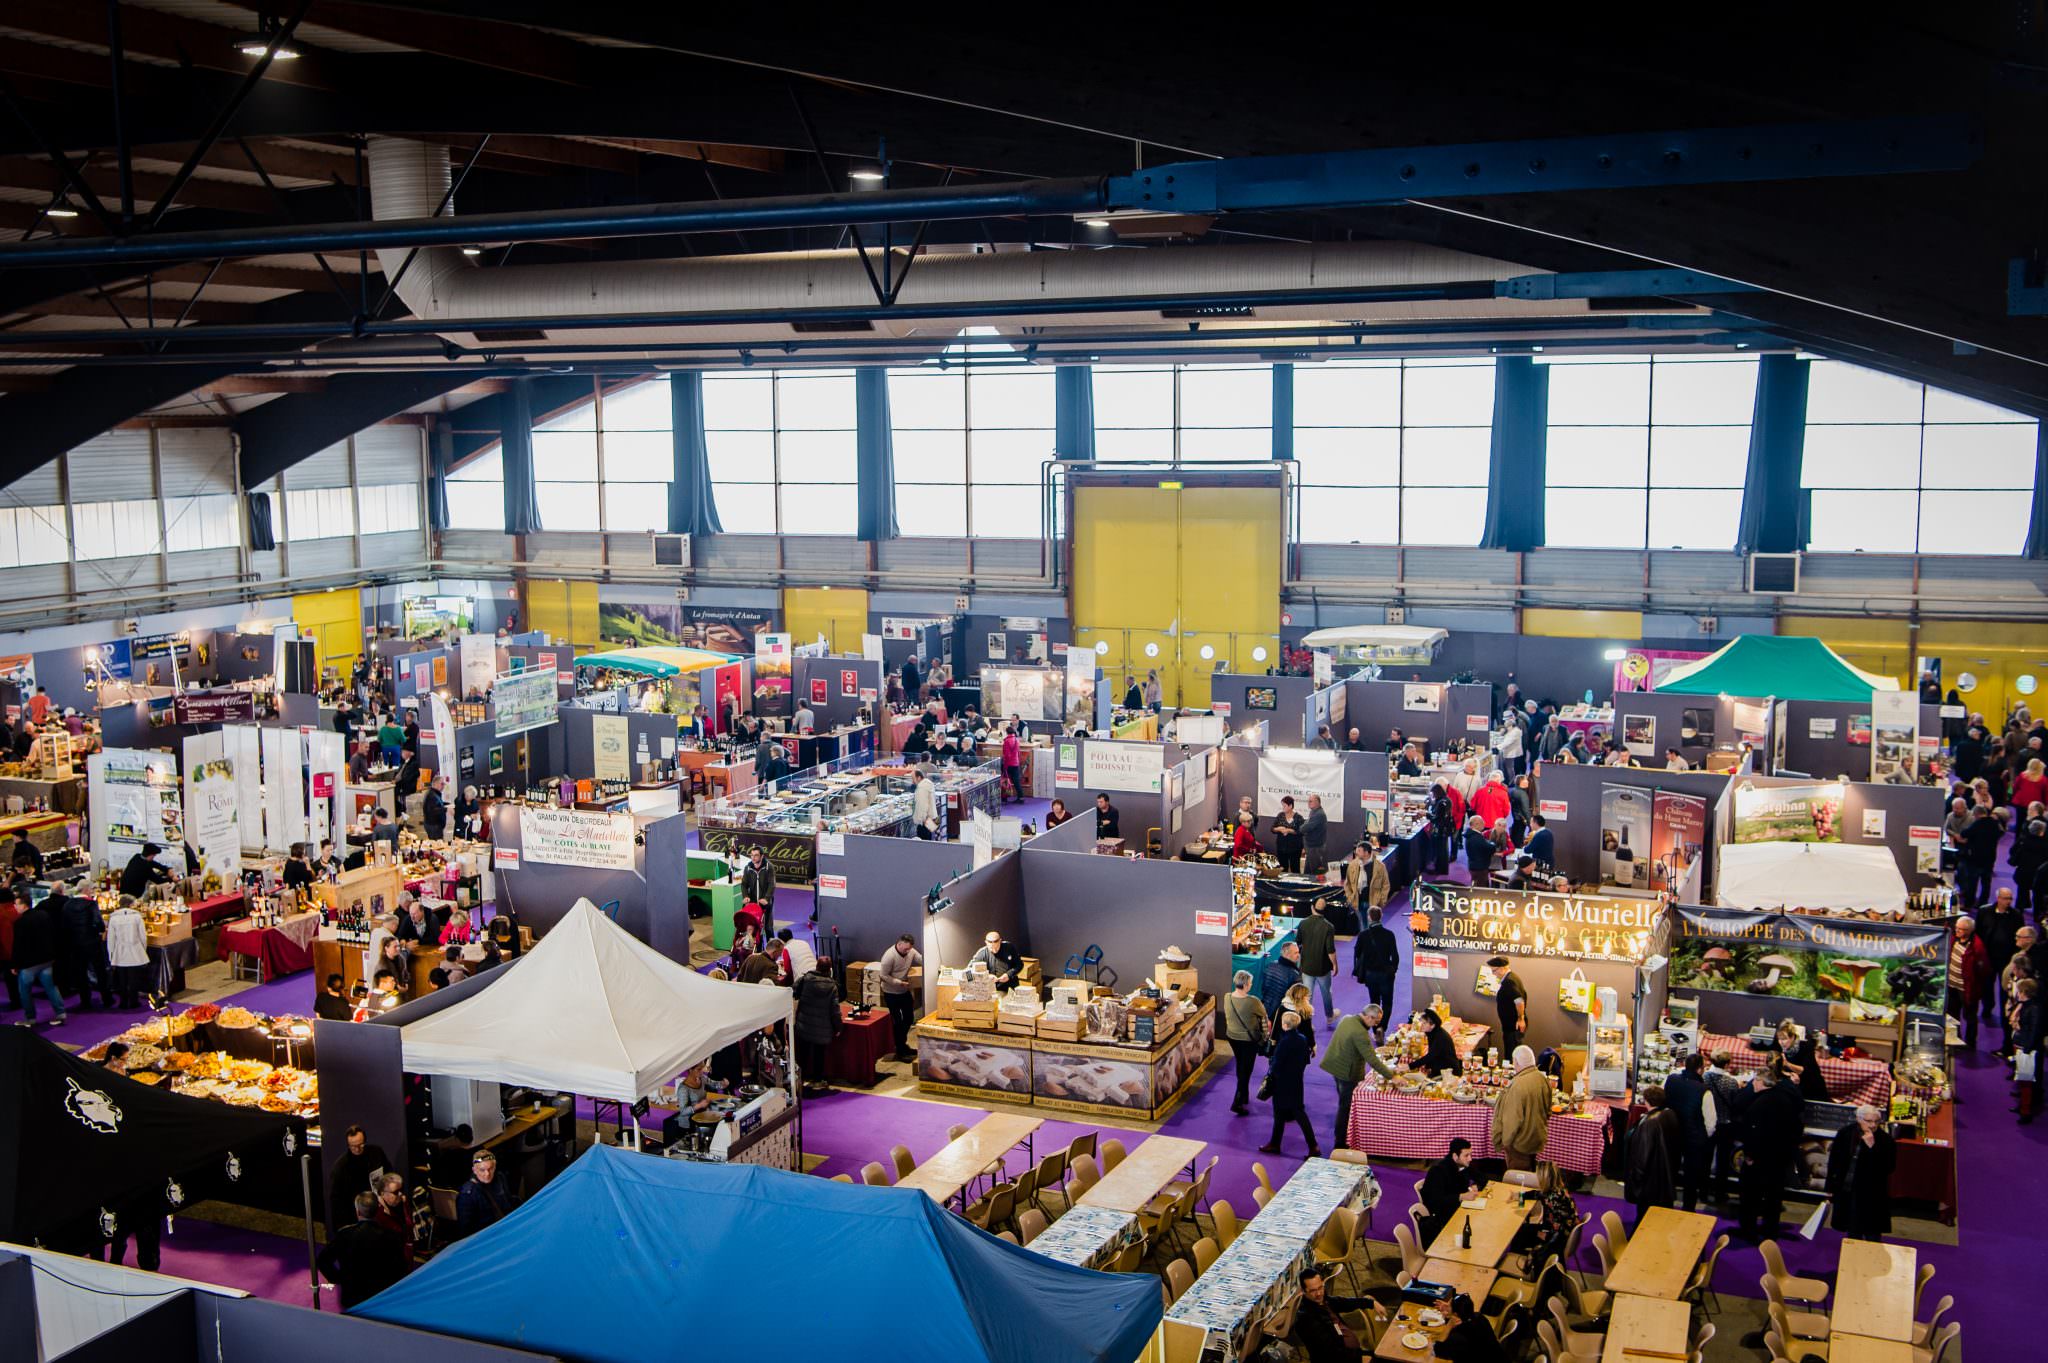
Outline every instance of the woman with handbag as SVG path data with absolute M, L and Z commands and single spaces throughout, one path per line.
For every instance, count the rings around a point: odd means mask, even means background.
M 1236 1089 L 1231 1109 L 1235 1116 L 1248 1115 L 1249 1083 L 1257 1058 L 1265 1051 L 1270 1028 L 1263 1002 L 1250 989 L 1254 982 L 1251 972 L 1240 970 L 1233 976 L 1233 990 L 1223 1001 L 1225 1036 L 1232 1050 L 1235 1064 Z
M 1259 1148 L 1259 1152 L 1279 1156 L 1285 1127 L 1291 1121 L 1299 1126 L 1308 1144 L 1307 1157 L 1316 1159 L 1321 1153 L 1305 1109 L 1304 1078 L 1311 1052 L 1309 1044 L 1299 1029 L 1300 1015 L 1289 1012 L 1282 1014 L 1275 1039 L 1264 1086 L 1269 1093 L 1273 1116 L 1272 1132 L 1268 1142 Z

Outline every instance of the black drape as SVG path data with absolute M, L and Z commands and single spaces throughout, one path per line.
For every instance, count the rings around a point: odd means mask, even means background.
M 1063 365 L 1055 368 L 1055 458 L 1089 463 L 1095 459 L 1095 423 L 1092 399 L 1092 368 L 1087 365 Z
M 694 371 L 677 371 L 670 376 L 674 470 L 670 483 L 667 525 L 670 533 L 698 535 L 719 533 L 722 529 L 715 505 L 704 425 L 702 373 Z
M 2037 444 L 2029 528 L 2024 552 L 2027 558 L 2039 560 L 2048 558 L 2048 421 L 2037 426 Z
M 899 535 L 895 511 L 895 481 L 893 465 L 893 443 L 886 368 L 864 367 L 855 370 L 857 417 L 857 537 L 864 541 L 891 539 Z
M 502 451 L 504 506 L 504 531 L 508 534 L 530 534 L 542 528 L 537 502 L 531 442 L 532 424 L 532 379 L 514 379 L 502 405 L 501 447 Z
M 430 458 L 431 472 L 428 483 L 427 510 L 430 529 L 437 532 L 450 528 L 446 485 L 453 461 L 453 428 L 445 421 L 437 422 L 431 434 Z
M 249 549 L 254 552 L 272 551 L 276 548 L 270 497 L 267 493 L 253 491 L 246 494 Z
M 1288 460 L 1294 458 L 1294 406 L 1293 365 L 1285 363 L 1275 363 L 1272 367 L 1271 429 L 1272 457 L 1276 460 Z
M 1776 354 L 1760 356 L 1748 461 L 1736 550 L 1745 553 L 1792 553 L 1804 547 L 1805 531 L 1801 509 L 1801 481 L 1809 364 L 1790 355 Z
M 1507 356 L 1496 359 L 1496 385 L 1492 421 L 1489 482 L 1485 527 L 1480 547 L 1522 552 L 1542 547 L 1545 536 L 1545 484 L 1549 369 L 1526 356 Z

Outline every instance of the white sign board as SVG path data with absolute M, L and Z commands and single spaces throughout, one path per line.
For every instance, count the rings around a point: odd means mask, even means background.
M 1196 910 L 1195 936 L 1229 936 L 1229 912 L 1224 910 Z
M 977 869 L 986 865 L 993 860 L 993 820 L 986 811 L 975 809 L 972 813 L 971 839 L 972 865 Z
M 1164 748 L 1155 743 L 1100 740 L 1086 743 L 1082 755 L 1082 784 L 1091 789 L 1144 793 L 1157 793 L 1163 788 Z
M 817 896 L 823 898 L 847 898 L 847 877 L 843 874 L 820 874 L 817 879 Z
M 1546 822 L 1556 822 L 1565 821 L 1568 817 L 1568 802 L 1561 800 L 1541 799 L 1539 803 L 1539 812 Z
M 186 790 L 186 838 L 200 856 L 202 870 L 214 870 L 230 883 L 239 878 L 242 847 L 237 780 L 232 759 L 222 756 L 198 762 L 187 761 Z
M 1404 684 L 1403 689 L 1403 710 L 1415 712 L 1438 712 L 1441 708 L 1442 687 L 1432 684 Z
M 630 780 L 629 735 L 630 724 L 628 716 L 596 714 L 592 717 L 593 775 L 598 780 Z
M 631 814 L 524 807 L 519 811 L 523 859 L 535 863 L 578 866 L 609 870 L 633 870 L 635 865 L 634 820 Z
M 1413 958 L 1413 975 L 1417 978 L 1442 979 L 1448 980 L 1450 976 L 1448 956 L 1443 953 L 1417 952 Z
M 845 856 L 845 836 L 843 832 L 820 832 L 816 838 L 816 856 Z
M 1344 769 L 1341 756 L 1333 753 L 1299 750 L 1273 750 L 1258 755 L 1257 815 L 1262 819 L 1280 815 L 1282 796 L 1294 796 L 1298 813 L 1305 815 L 1309 795 L 1319 795 L 1327 809 L 1343 810 Z
M 553 669 L 506 673 L 496 678 L 492 698 L 497 736 L 503 738 L 554 723 L 556 719 L 558 687 Z
M 460 666 L 462 689 L 465 696 L 473 694 L 480 695 L 490 691 L 497 674 L 496 641 L 492 635 L 464 635 L 460 643 Z

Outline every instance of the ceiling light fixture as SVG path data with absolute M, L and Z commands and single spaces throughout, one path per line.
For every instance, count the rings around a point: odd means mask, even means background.
M 282 24 L 276 15 L 264 14 L 258 18 L 258 32 L 254 37 L 239 44 L 238 51 L 244 55 L 254 58 L 261 58 L 270 51 L 273 42 L 277 43 L 276 50 L 272 54 L 273 60 L 295 60 L 301 55 L 298 50 L 279 40 Z
M 882 171 L 870 168 L 853 169 L 848 174 L 851 180 L 869 183 L 879 183 L 885 180 L 886 176 Z
M 1110 219 L 1102 218 L 1089 218 L 1082 220 L 1084 226 L 1097 229 L 1108 229 L 1111 225 Z
M 466 256 L 474 257 L 481 256 L 483 247 L 471 245 L 461 247 L 462 254 Z
M 66 203 L 60 203 L 45 209 L 45 217 L 55 219 L 76 219 L 79 215 L 78 211 Z

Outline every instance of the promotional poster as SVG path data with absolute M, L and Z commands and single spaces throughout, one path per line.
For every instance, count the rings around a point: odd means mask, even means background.
M 673 601 L 599 601 L 599 633 L 602 644 L 613 647 L 680 646 L 743 656 L 755 652 L 755 636 L 773 630 L 775 611 L 767 608 L 694 605 Z
M 1654 794 L 1649 889 L 1675 892 L 1687 882 L 1687 873 L 1702 860 L 1709 805 L 1703 797 L 1657 790 Z M 1697 898 L 1699 883 L 1695 879 L 1690 886 L 1691 897 Z
M 1737 844 L 1770 841 L 1837 842 L 1842 840 L 1840 820 L 1843 791 L 1839 784 L 1829 783 L 1762 789 L 1746 783 L 1738 785 L 1731 794 L 1733 802 L 1732 842 Z
M 1646 891 L 1651 888 L 1650 854 L 1653 813 L 1652 791 L 1644 788 L 1604 784 L 1601 800 L 1601 884 L 1629 890 Z
M 788 717 L 793 714 L 792 693 L 793 687 L 791 637 L 785 633 L 764 633 L 756 636 L 754 677 L 753 714 L 765 717 Z
M 1677 936 L 1670 953 L 1670 986 L 1742 993 L 1755 996 L 1863 1004 L 1939 1012 L 1944 1004 L 1949 929 L 1945 923 L 1905 924 L 1794 914 L 1683 907 L 1677 909 Z

